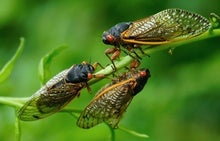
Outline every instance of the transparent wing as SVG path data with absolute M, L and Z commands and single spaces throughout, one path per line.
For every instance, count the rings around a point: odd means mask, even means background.
M 44 87 L 40 90 L 34 95 L 30 98 L 30 100 L 26 102 L 24 106 L 19 110 L 18 115 L 19 119 L 26 121 L 28 121 L 40 119 L 44 118 L 50 115 L 59 111 L 69 103 L 75 97 L 79 95 L 79 92 L 83 86 L 79 83 L 78 84 L 80 85 L 75 84 L 71 84 L 69 83 L 59 87 L 48 90 Z
M 45 86 L 44 86 L 39 90 L 32 96 L 31 97 L 18 112 L 18 118 L 25 121 L 37 120 L 38 119 L 44 118 L 60 110 L 70 102 L 74 97 L 79 95 L 79 91 L 86 85 L 83 83 L 75 83 L 77 84 L 69 83 L 65 83 L 64 78 L 65 74 L 66 76 L 67 70 L 65 70 L 57 75 L 47 82 Z
M 203 33 L 209 29 L 211 25 L 208 19 L 207 19 L 200 15 L 183 10 L 179 9 L 169 9 L 162 11 L 152 16 L 133 22 L 129 29 L 124 32 L 121 36 L 123 41 L 128 42 L 143 44 L 155 44 L 161 44 L 166 43 L 171 41 L 180 40 L 193 37 Z
M 106 122 L 114 128 L 116 128 L 123 114 L 131 101 L 133 97 L 132 94 L 133 92 L 129 84 L 125 84 L 121 83 L 115 87 L 113 85 L 106 88 L 102 89 L 104 91 L 100 91 L 85 109 L 81 114 L 78 120 L 77 125 L 82 128 L 90 128 L 102 122 Z

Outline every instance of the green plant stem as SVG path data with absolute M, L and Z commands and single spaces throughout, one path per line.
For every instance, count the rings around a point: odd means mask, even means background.
M 164 50 L 173 49 L 179 46 L 182 46 L 186 44 L 192 43 L 198 41 L 216 37 L 220 36 L 220 29 L 215 29 L 211 31 L 208 31 L 205 33 L 201 35 L 188 40 L 181 41 L 168 44 L 159 45 L 155 46 L 145 47 L 143 45 L 143 50 L 145 54 L 139 53 L 137 54 L 141 57 L 142 57 L 146 54 L 149 55 L 155 52 L 161 51 Z M 0 97 L 0 103 L 3 104 L 15 107 L 21 107 L 23 104 L 27 99 L 28 98 L 18 98 L 4 97 Z M 124 57 L 121 57 L 120 61 L 115 61 L 115 65 L 117 68 L 119 70 L 129 65 L 133 59 L 133 58 L 128 55 Z M 112 69 L 112 65 L 110 65 L 106 67 L 106 68 L 99 71 L 95 74 L 103 74 L 106 76 L 111 74 L 115 71 Z M 91 85 L 102 79 L 99 78 L 95 78 L 88 82 Z M 75 111 L 77 112 L 79 112 L 80 111 Z M 75 110 L 73 110 L 74 113 Z
M 106 122 L 106 126 L 107 125 L 109 129 L 111 134 L 110 137 L 110 141 L 115 141 L 115 132 L 113 128 L 108 124 Z
M 80 113 L 84 110 L 81 109 L 71 108 L 66 108 L 60 111 L 61 112 L 70 112 L 68 113 L 72 112 L 76 113 Z
M 120 126 L 119 129 L 123 131 L 138 137 L 144 138 L 148 138 L 150 137 L 146 134 L 139 133 L 135 131 L 128 129 L 124 127 Z
M 201 35 L 190 39 L 189 40 L 185 40 L 177 42 L 175 42 L 168 44 L 161 45 L 148 47 L 144 49 L 144 52 L 148 54 L 151 54 L 155 52 L 164 50 L 169 49 L 173 49 L 179 46 L 181 46 L 191 43 L 198 41 L 207 39 L 212 38 L 219 36 L 220 36 L 220 29 L 216 29 L 212 31 L 208 31 Z
M 152 54 L 152 53 L 160 51 L 165 50 L 173 49 L 180 46 L 184 46 L 184 45 L 198 41 L 203 40 L 220 36 L 220 29 L 213 29 L 215 30 L 208 31 L 201 35 L 187 40 L 180 41 L 167 44 L 158 45 L 152 46 L 143 46 L 141 47 L 143 51 L 146 54 L 140 53 L 137 54 L 141 57 Z M 121 57 L 119 61 L 114 61 L 116 66 L 117 70 L 119 70 L 127 66 L 132 62 L 133 58 L 128 55 L 124 57 Z M 115 71 L 111 68 L 113 68 L 113 65 L 110 65 L 106 67 L 106 68 L 99 71 L 95 74 L 103 74 L 106 76 L 107 76 L 113 73 Z M 100 78 L 95 78 L 90 81 L 89 82 L 90 86 L 91 85 L 95 83 L 100 80 L 102 79 Z M 131 55 L 135 56 L 134 54 Z
M 26 98 L 20 98 L 6 97 L 0 97 L 0 104 L 2 104 L 14 107 L 18 108 L 22 107 L 22 105 L 30 98 L 24 97 Z
M 17 116 L 16 115 L 15 119 L 15 133 L 16 141 L 20 141 L 21 139 L 21 130 L 20 121 Z M 15 107 L 15 116 L 16 114 L 17 115 L 17 111 Z
M 10 106 L 17 108 L 21 108 L 25 102 L 30 98 L 28 97 L 18 98 L 17 96 L 16 98 L 10 97 L 0 97 L 0 104 L 2 104 Z M 66 108 L 60 111 L 61 112 L 71 112 L 78 113 L 82 112 L 82 109 L 70 108 Z

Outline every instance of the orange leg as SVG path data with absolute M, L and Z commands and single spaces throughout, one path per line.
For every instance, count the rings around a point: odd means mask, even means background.
M 120 48 L 116 47 L 112 48 L 108 48 L 105 52 L 106 56 L 110 59 L 113 66 L 113 70 L 116 71 L 117 69 L 114 63 L 114 59 L 115 61 L 120 55 L 120 51 L 121 53 Z M 109 54 L 112 54 L 110 58 Z

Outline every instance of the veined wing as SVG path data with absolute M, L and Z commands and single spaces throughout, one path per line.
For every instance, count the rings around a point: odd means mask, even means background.
M 18 114 L 18 118 L 25 121 L 30 121 L 39 119 L 44 118 L 60 110 L 70 102 L 74 97 L 79 95 L 79 91 L 85 86 L 85 82 L 79 83 L 66 83 L 64 79 L 68 71 L 69 70 L 65 70 L 55 76 L 47 82 L 45 86 L 44 86 L 39 90 L 32 96 L 30 98 L 19 111 Z
M 134 80 L 130 79 L 129 81 L 125 81 L 106 87 L 100 91 L 85 109 L 81 114 L 78 120 L 77 125 L 82 128 L 90 128 L 102 122 L 106 122 L 114 128 L 117 128 L 117 126 L 123 114 L 127 108 L 131 101 L 133 97 L 133 91 L 129 82 Z
M 209 29 L 211 25 L 209 21 L 209 20 L 198 14 L 192 13 L 184 10 L 178 9 L 168 9 L 163 11 L 162 11 L 152 16 L 134 22 L 130 25 L 129 29 L 122 33 L 122 40 L 126 42 L 130 42 L 140 44 L 161 44 L 170 42 L 178 40 L 181 40 L 199 35 L 203 33 Z

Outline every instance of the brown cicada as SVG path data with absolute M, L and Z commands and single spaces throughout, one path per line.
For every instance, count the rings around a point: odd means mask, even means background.
M 132 22 L 124 22 L 117 24 L 108 30 L 103 33 L 102 37 L 102 41 L 106 44 L 113 45 L 115 48 L 110 48 L 105 51 L 105 54 L 112 60 L 115 60 L 120 54 L 120 46 L 122 46 L 128 50 L 134 52 L 133 48 L 138 47 L 142 45 L 157 45 L 169 43 L 182 40 L 185 40 L 201 34 L 208 30 L 212 26 L 208 19 L 198 14 L 190 12 L 180 9 L 167 9 L 151 16 Z M 112 54 L 111 58 L 107 55 Z
M 18 117 L 20 120 L 27 121 L 31 121 L 41 119 L 49 116 L 59 111 L 67 105 L 75 97 L 80 95 L 80 90 L 86 86 L 89 91 L 90 89 L 87 83 L 93 76 L 94 78 L 93 72 L 94 72 L 97 65 L 92 65 L 85 62 L 81 63 L 83 64 L 77 65 L 73 65 L 72 67 L 61 72 L 48 81 L 44 86 L 33 95 L 30 98 L 18 112 Z M 102 77 L 100 76 L 102 75 L 98 76 L 96 77 Z
M 117 128 L 118 124 L 121 119 L 123 114 L 126 110 L 131 101 L 135 95 L 139 93 L 144 87 L 147 81 L 150 76 L 150 73 L 148 69 L 143 69 L 139 70 L 135 69 L 132 69 L 132 70 L 120 76 L 115 80 L 111 83 L 107 85 L 100 90 L 95 97 L 90 103 L 83 111 L 78 119 L 77 125 L 82 128 L 86 128 L 84 129 L 90 128 L 102 122 L 106 122 L 108 124 L 113 128 Z

